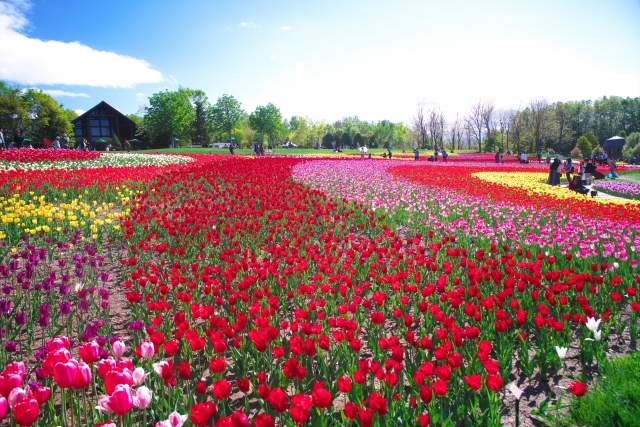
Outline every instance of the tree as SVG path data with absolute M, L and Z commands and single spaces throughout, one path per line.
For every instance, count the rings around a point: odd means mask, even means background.
M 554 113 L 554 117 L 556 122 L 557 132 L 557 142 L 554 148 L 558 151 L 565 151 L 570 147 L 570 143 L 565 145 L 564 140 L 565 138 L 570 139 L 572 138 L 573 132 L 569 126 L 571 118 L 571 110 L 570 105 L 560 102 L 555 104 Z
M 80 116 L 73 110 L 71 109 L 65 109 L 64 111 L 66 115 L 68 120 L 71 121 L 75 119 Z
M 232 131 L 237 127 L 243 116 L 244 112 L 241 107 L 241 103 L 232 96 L 225 94 L 218 98 L 215 104 L 209 109 L 209 115 L 212 125 L 216 131 L 226 135 L 229 142 L 232 142 Z
M 256 131 L 267 136 L 268 136 L 270 146 L 274 141 L 274 137 L 282 125 L 282 118 L 279 109 L 275 107 L 272 103 L 269 103 L 265 106 L 258 106 L 254 112 L 249 117 L 249 122 L 252 128 Z
M 468 128 L 477 140 L 480 153 L 482 150 L 482 134 L 484 126 L 483 114 L 484 110 L 484 106 L 481 100 L 471 106 L 471 110 L 469 114 L 465 119 Z
M 456 140 L 458 143 L 458 149 L 460 149 L 460 145 L 462 137 L 463 129 L 463 125 L 461 120 L 457 114 L 455 120 L 451 124 L 449 130 L 449 135 L 451 146 L 452 151 L 456 149 L 455 146 Z
M 483 103 L 481 109 L 481 116 L 484 127 L 486 130 L 485 138 L 489 138 L 493 143 L 492 136 L 492 131 L 494 116 L 494 104 L 493 100 L 488 100 Z M 484 149 L 487 151 L 487 148 Z
M 592 152 L 593 146 L 592 148 L 590 141 L 584 136 L 582 136 L 578 138 L 575 148 L 579 149 L 583 155 L 587 155 Z
M 322 141 L 322 146 L 325 148 L 333 148 L 333 145 L 334 137 L 331 133 L 327 133 L 323 136 Z
M 623 154 L 622 152 L 624 158 L 629 159 L 633 154 L 636 158 L 640 158 L 640 132 L 633 132 L 626 137 L 626 143 L 623 149 Z
M 176 137 L 184 140 L 187 136 L 189 128 L 195 117 L 195 111 L 191 104 L 188 91 L 181 88 L 179 90 L 171 92 L 167 90 L 153 94 L 149 99 L 150 106 L 145 108 L 144 121 L 145 127 L 149 133 L 152 145 L 157 147 L 165 146 L 172 143 Z
M 420 142 L 420 149 L 427 149 L 427 121 L 423 104 L 419 104 L 415 115 L 412 120 L 412 129 L 416 135 L 418 135 Z
M 347 132 L 345 132 L 342 134 L 341 141 L 340 140 L 341 144 L 344 147 L 352 148 L 352 140 L 350 136 Z
M 17 129 L 22 128 L 24 123 L 29 119 L 28 113 L 26 105 L 21 98 L 21 89 L 18 87 L 10 87 L 0 80 L 0 128 L 4 129 L 4 135 L 6 140 Z
M 201 145 L 206 145 L 210 142 L 209 125 L 210 120 L 208 116 L 208 110 L 210 107 L 205 91 L 199 90 L 190 91 L 189 97 L 194 109 L 194 117 L 190 127 L 191 140 Z
M 600 145 L 597 137 L 593 132 L 589 131 L 590 132 L 586 132 L 583 136 L 588 140 L 591 145 L 592 148 L 598 147 Z
M 531 113 L 535 146 L 535 153 L 541 152 L 542 148 L 542 143 L 544 135 L 545 127 L 548 122 L 548 117 L 547 110 L 548 104 L 546 99 L 535 99 L 530 101 L 529 106 Z
M 358 132 L 359 133 L 356 133 L 353 140 L 354 144 L 358 147 L 362 147 L 364 144 L 364 139 L 362 135 Z
M 62 105 L 57 102 L 49 95 L 37 89 L 27 89 L 21 96 L 21 101 L 24 105 L 30 119 L 25 121 L 23 125 L 28 137 L 31 137 L 35 145 L 46 139 L 52 139 L 64 133 L 71 133 L 72 126 L 67 117 Z

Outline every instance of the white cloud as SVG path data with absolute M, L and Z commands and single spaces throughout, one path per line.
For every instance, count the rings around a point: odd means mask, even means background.
M 75 109 L 74 111 L 79 115 L 81 115 L 85 113 L 86 111 L 87 110 L 79 109 Z
M 292 30 L 292 26 L 283 26 L 282 28 L 281 26 L 281 30 L 285 31 L 289 31 Z
M 45 41 L 22 34 L 28 23 L 25 13 L 31 5 L 27 1 L 16 0 L 9 2 L 0 2 L 0 59 L 0 79 L 27 85 L 52 85 L 57 84 L 108 87 L 131 87 L 139 83 L 150 83 L 163 81 L 162 73 L 152 68 L 149 63 L 143 60 L 111 52 L 95 50 L 78 42 L 62 42 L 53 40 Z M 84 63 L 100 64 L 100 67 L 64 67 L 55 65 L 61 58 L 82 58 Z
M 91 97 L 88 94 L 84 93 L 78 93 L 55 89 L 46 89 L 41 91 L 55 97 L 82 97 L 87 98 Z
M 173 83 L 178 83 L 177 79 L 172 75 L 169 76 L 169 81 Z
M 141 92 L 135 94 L 136 99 L 139 100 L 144 98 L 144 94 Z
M 249 22 L 242 22 L 237 26 L 247 28 L 253 28 L 257 26 L 251 21 Z
M 273 60 L 277 57 L 274 55 L 273 55 L 268 59 Z

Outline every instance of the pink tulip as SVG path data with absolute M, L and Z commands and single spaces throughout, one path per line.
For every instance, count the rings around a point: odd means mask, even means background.
M 146 359 L 154 356 L 155 351 L 153 343 L 150 343 L 152 342 L 144 340 L 140 345 L 140 353 L 141 357 Z
M 145 409 L 150 403 L 152 399 L 152 392 L 146 386 L 142 386 L 137 389 L 134 398 L 133 396 L 134 407 L 141 409 Z
M 7 399 L 9 407 L 13 410 L 17 404 L 23 400 L 30 398 L 29 392 L 21 388 L 14 388 L 9 395 Z
M 79 352 L 80 356 L 85 363 L 90 364 L 98 361 L 99 357 L 99 345 L 94 341 L 82 344 L 79 348 Z
M 72 359 L 67 362 L 60 362 L 55 365 L 53 372 L 55 381 L 58 386 L 64 389 L 72 387 L 78 368 L 78 362 Z
M 91 382 L 91 371 L 90 366 L 84 363 L 78 364 L 76 374 L 72 386 L 74 390 L 79 390 L 84 388 L 88 386 Z
M 132 373 L 133 382 L 133 386 L 139 386 L 143 384 L 145 380 L 149 373 L 145 373 L 144 369 L 141 367 L 137 367 Z
M 109 415 L 114 413 L 110 406 L 110 397 L 105 395 L 101 395 L 98 400 L 98 406 L 95 408 L 104 414 L 105 414 Z
M 0 420 L 4 419 L 6 415 L 8 407 L 8 403 L 6 399 L 4 397 L 0 397 Z
M 131 387 L 127 384 L 118 384 L 112 394 L 109 397 L 108 405 L 113 412 L 118 415 L 123 415 L 130 411 L 133 407 L 133 398 L 132 391 Z
M 181 415 L 177 412 L 173 412 L 167 420 L 158 422 L 155 427 L 182 427 L 186 421 L 189 415 Z
M 118 358 L 122 357 L 126 349 L 125 344 L 118 340 L 112 344 L 112 352 L 115 357 Z

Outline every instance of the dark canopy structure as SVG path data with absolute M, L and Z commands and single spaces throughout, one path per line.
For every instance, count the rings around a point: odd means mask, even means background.
M 105 102 L 103 101 L 98 104 L 72 121 L 74 128 L 74 135 L 77 142 L 82 138 L 86 138 L 89 143 L 94 144 L 97 140 L 116 137 L 123 143 L 127 140 L 135 139 L 136 127 L 136 123 Z
M 609 157 L 618 158 L 622 157 L 622 150 L 627 140 L 623 137 L 617 136 L 608 139 L 603 143 L 603 148 Z

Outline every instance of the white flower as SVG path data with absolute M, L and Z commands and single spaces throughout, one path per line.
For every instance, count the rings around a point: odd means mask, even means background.
M 84 284 L 80 282 L 77 282 L 74 288 L 76 292 L 76 293 L 80 291 L 84 288 Z
M 566 356 L 568 349 L 569 348 L 556 346 L 555 348 L 558 355 L 560 359 L 564 359 Z
M 596 341 L 600 341 L 601 339 L 601 333 L 602 335 L 601 331 L 597 330 L 599 331 L 594 331 L 594 337 Z
M 595 318 L 591 317 L 587 319 L 586 327 L 591 331 L 595 333 L 598 329 L 599 326 L 602 319 L 598 319 L 596 322 Z

